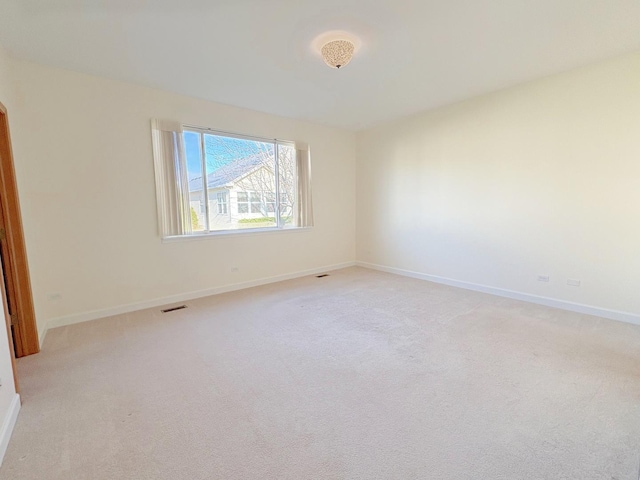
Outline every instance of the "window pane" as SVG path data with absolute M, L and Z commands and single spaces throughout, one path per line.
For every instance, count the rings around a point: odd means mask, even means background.
M 228 213 L 228 209 L 227 207 L 228 203 L 227 198 L 227 193 L 225 192 L 221 192 L 217 194 L 217 210 L 218 214 L 226 214 Z
M 295 220 L 294 215 L 295 211 L 297 182 L 296 159 L 296 152 L 293 145 L 283 144 L 278 144 L 278 157 L 280 200 L 280 214 L 282 225 L 289 226 L 295 225 Z
M 248 193 L 246 192 L 238 192 L 237 195 L 237 207 L 238 213 L 248 213 L 249 209 L 248 197 Z
M 265 195 L 266 208 L 268 213 L 271 214 L 275 214 L 275 194 L 271 193 L 269 193 Z
M 255 141 L 251 140 L 204 133 L 204 138 L 208 193 L 209 199 L 218 201 L 216 208 L 209 208 L 209 230 L 219 230 L 273 227 L 276 223 L 273 212 L 269 213 L 265 200 L 267 194 L 275 194 L 275 151 L 273 143 Z M 224 194 L 228 202 L 224 208 L 219 201 L 218 194 Z
M 185 147 L 189 189 L 189 198 L 191 221 L 192 230 L 196 232 L 206 230 L 206 211 L 204 193 L 202 186 L 201 140 L 199 132 L 184 131 L 183 135 Z
M 261 213 L 263 209 L 261 208 L 262 206 L 260 195 L 258 192 L 251 192 L 250 196 L 251 202 L 251 213 Z

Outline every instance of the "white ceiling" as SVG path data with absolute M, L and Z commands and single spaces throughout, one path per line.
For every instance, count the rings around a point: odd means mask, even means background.
M 509 86 L 605 58 L 640 49 L 640 0 L 161 0 L 0 0 L 0 44 L 17 58 L 136 83 L 252 109 L 352 129 L 360 129 L 424 110 Z M 362 45 L 349 66 L 337 71 L 327 67 L 312 46 L 319 35 L 331 30 L 344 30 L 356 36 Z

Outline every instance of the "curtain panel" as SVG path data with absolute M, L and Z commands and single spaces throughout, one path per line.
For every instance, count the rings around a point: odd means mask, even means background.
M 155 119 L 151 121 L 153 146 L 157 202 L 159 235 L 165 237 L 183 235 L 192 233 L 190 210 L 188 192 L 188 177 L 186 167 L 183 133 L 183 127 L 179 122 Z
M 308 146 L 296 144 L 297 182 L 297 193 L 298 197 L 297 206 L 297 217 L 296 225 L 299 227 L 309 227 L 313 226 L 312 186 L 310 150 Z

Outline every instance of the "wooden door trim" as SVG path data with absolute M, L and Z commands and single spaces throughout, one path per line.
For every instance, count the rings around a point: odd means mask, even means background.
M 40 348 L 27 259 L 26 247 L 23 230 L 12 151 L 7 111 L 4 105 L 0 102 L 0 206 L 4 220 L 6 232 L 6 242 L 10 256 L 5 262 L 6 266 L 11 269 L 11 277 L 13 278 L 16 303 L 15 308 L 18 319 L 17 325 L 14 325 L 15 345 L 15 350 L 18 357 L 39 353 Z

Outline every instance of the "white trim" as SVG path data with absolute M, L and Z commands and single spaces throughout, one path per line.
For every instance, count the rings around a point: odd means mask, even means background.
M 240 235 L 245 236 L 251 236 L 277 233 L 282 232 L 300 232 L 312 230 L 314 228 L 310 226 L 300 227 L 291 226 L 287 227 L 286 226 L 281 228 L 277 227 L 252 228 L 211 231 L 204 233 L 197 233 L 185 235 L 171 236 L 161 238 L 161 243 L 169 243 L 185 241 L 201 240 L 219 237 Z
M 39 338 L 39 342 L 40 348 L 41 350 L 43 345 L 49 328 L 47 323 L 45 326 L 41 333 L 40 331 Z
M 102 318 L 170 304 L 243 289 L 282 281 L 349 267 L 355 266 L 355 262 L 346 262 L 285 274 L 244 282 L 191 292 L 187 292 L 156 299 L 124 305 L 51 319 L 46 324 L 45 331 L 54 328 L 98 319 Z
M 640 325 L 640 315 L 633 313 L 614 310 L 531 294 L 484 285 L 463 281 L 407 270 L 375 264 L 365 262 L 357 261 L 356 265 L 362 267 L 385 272 L 447 285 L 527 302 L 575 312 L 585 314 L 592 315 L 633 324 Z
M 6 414 L 1 428 L 0 429 L 0 465 L 1 465 L 8 447 L 11 436 L 16 423 L 21 406 L 20 398 L 19 394 L 15 394 L 15 395 Z

